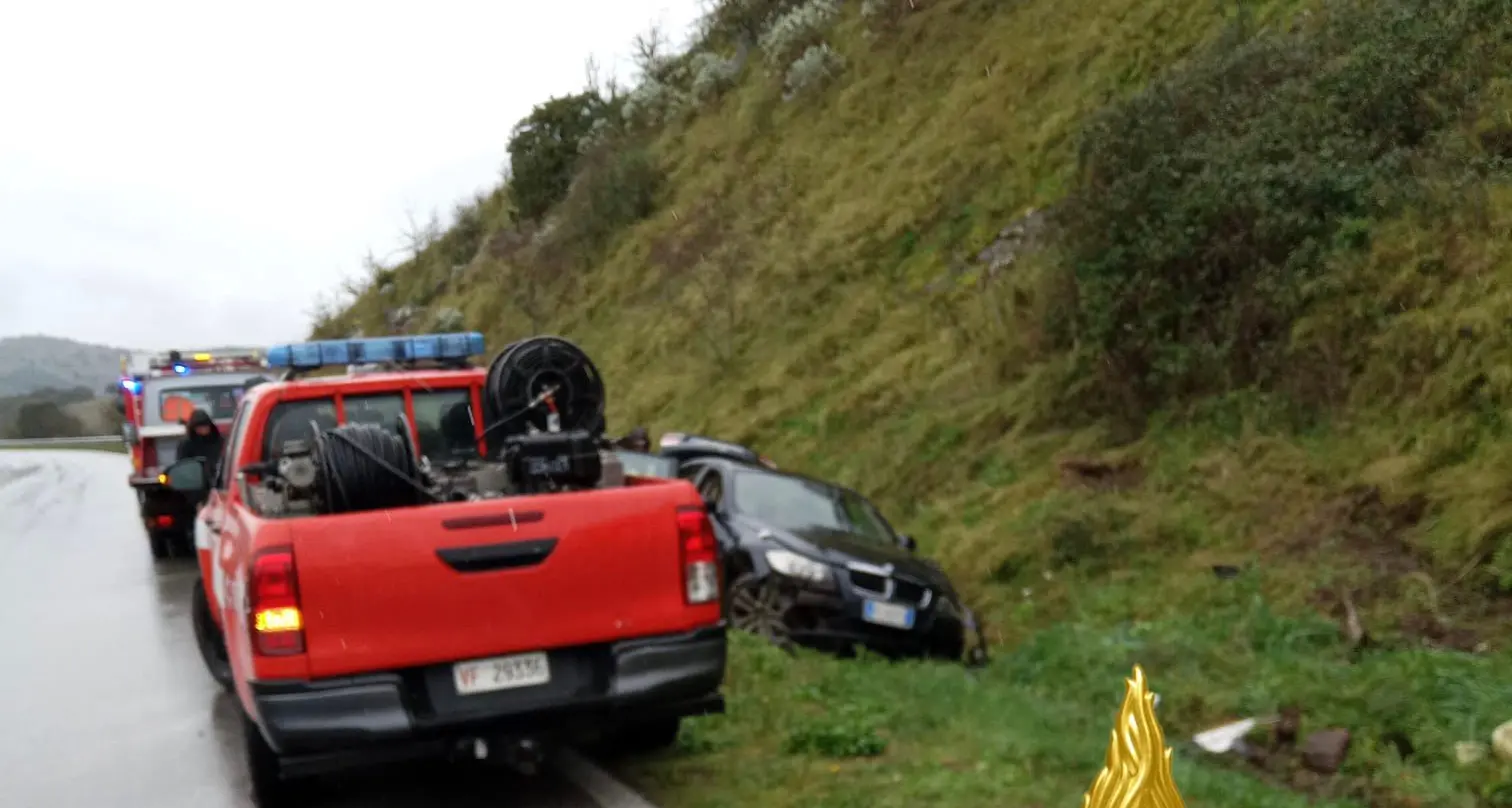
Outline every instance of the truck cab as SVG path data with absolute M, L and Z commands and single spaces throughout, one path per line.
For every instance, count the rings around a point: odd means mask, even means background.
M 191 547 L 194 502 L 166 486 L 162 471 L 176 462 L 179 445 L 186 436 L 185 422 L 196 408 L 207 412 L 223 435 L 228 431 L 233 412 L 248 386 L 267 380 L 261 351 L 253 348 L 230 348 L 217 351 L 189 351 L 145 352 L 123 357 L 120 385 L 122 398 L 123 436 L 131 456 L 132 468 L 128 481 L 137 494 L 139 512 L 154 558 L 160 560 L 176 554 L 188 554 Z
M 345 375 L 297 378 L 303 373 L 372 349 L 373 339 L 273 347 L 270 364 L 291 366 L 285 379 L 249 389 L 235 410 L 225 462 L 214 476 L 193 461 L 166 470 L 169 485 L 188 494 L 209 491 L 195 531 L 202 573 L 192 603 L 202 653 L 212 676 L 234 692 L 245 716 L 249 768 L 260 805 L 277 805 L 300 775 L 406 756 L 606 738 L 643 748 L 672 744 L 682 717 L 722 712 L 726 645 L 716 542 L 704 503 L 687 481 L 602 473 L 593 485 L 545 490 L 502 483 L 500 439 L 485 420 L 492 373 L 446 353 L 481 353 L 481 335 L 461 335 L 466 340 L 414 348 L 429 337 L 393 338 L 397 355 L 427 353 L 440 361 L 396 363 Z M 324 482 L 311 482 L 296 471 L 312 441 L 332 452 L 352 435 L 376 435 L 375 429 L 396 435 L 399 455 L 413 450 L 415 464 L 392 453 L 354 479 L 375 480 L 405 469 L 417 492 L 391 507 L 337 511 L 320 504 Z

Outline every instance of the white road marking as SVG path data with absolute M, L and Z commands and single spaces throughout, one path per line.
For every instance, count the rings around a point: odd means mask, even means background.
M 562 776 L 577 786 L 603 808 L 657 808 L 652 803 L 605 771 L 571 750 L 563 749 L 555 752 L 551 758 L 551 765 Z

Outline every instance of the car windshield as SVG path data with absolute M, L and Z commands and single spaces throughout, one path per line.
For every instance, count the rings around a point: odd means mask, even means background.
M 179 386 L 161 390 L 158 396 L 159 416 L 164 423 L 174 423 L 187 420 L 195 409 L 205 410 L 214 420 L 226 420 L 231 418 L 245 390 L 245 382 L 238 382 L 233 384 L 222 384 L 191 386 Z
M 894 545 L 895 536 L 883 518 L 866 499 L 851 491 L 799 478 L 753 471 L 741 471 L 736 474 L 732 491 L 733 503 L 736 510 L 779 528 L 798 531 L 814 528 L 844 532 L 879 544 Z

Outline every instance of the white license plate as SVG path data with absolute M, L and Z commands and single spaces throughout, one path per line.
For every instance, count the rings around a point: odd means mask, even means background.
M 911 629 L 915 621 L 915 611 L 911 607 L 877 601 L 867 600 L 864 605 L 863 618 L 867 621 L 875 624 L 902 629 Z
M 547 655 L 543 651 L 455 663 L 454 668 L 454 682 L 459 695 L 470 695 L 547 684 L 551 678 Z

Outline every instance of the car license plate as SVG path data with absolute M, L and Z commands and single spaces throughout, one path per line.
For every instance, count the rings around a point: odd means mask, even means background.
M 547 654 L 543 652 L 534 652 L 456 663 L 454 667 L 454 680 L 457 691 L 460 695 L 470 695 L 547 684 L 551 679 Z
M 902 629 L 912 629 L 915 619 L 915 613 L 913 608 L 906 606 L 869 600 L 864 604 L 863 617 L 867 622 Z

